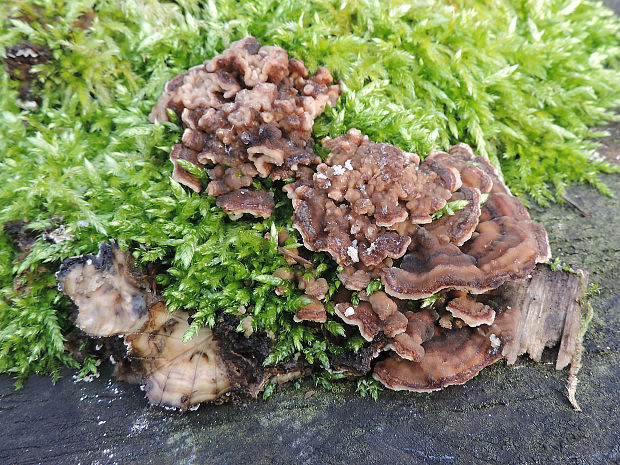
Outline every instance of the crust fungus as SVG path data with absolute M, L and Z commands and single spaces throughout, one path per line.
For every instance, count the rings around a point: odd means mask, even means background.
M 223 195 L 217 198 L 216 204 L 226 212 L 234 219 L 241 217 L 244 213 L 248 213 L 254 216 L 268 218 L 273 212 L 275 205 L 272 193 L 263 191 L 256 191 L 245 189 L 239 189 Z
M 309 298 L 313 302 L 298 309 L 296 314 L 293 320 L 297 322 L 304 321 L 310 321 L 314 322 L 323 323 L 327 321 L 327 314 L 323 305 L 317 298 L 306 295 L 305 297 Z
M 325 68 L 319 67 L 314 76 L 310 76 L 303 62 L 289 57 L 283 48 L 271 46 L 261 46 L 255 38 L 249 36 L 234 43 L 220 55 L 175 77 L 166 84 L 163 94 L 151 112 L 150 121 L 168 121 L 167 109 L 174 111 L 181 120 L 185 129 L 181 144 L 175 146 L 170 158 L 174 165 L 173 178 L 197 192 L 203 191 L 200 180 L 177 162 L 181 159 L 206 170 L 211 180 L 207 188 L 209 195 L 216 196 L 233 193 L 250 186 L 255 176 L 279 179 L 295 176 L 301 167 L 319 162 L 319 157 L 313 152 L 313 142 L 310 137 L 314 119 L 323 112 L 327 104 L 334 105 L 340 93 L 339 85 L 332 85 L 332 76 Z M 274 208 L 246 209 L 242 211 L 263 216 Z M 227 205 L 236 211 L 237 203 Z
M 495 318 L 495 311 L 487 305 L 467 297 L 466 293 L 460 292 L 461 295 L 453 299 L 446 305 L 446 309 L 456 318 L 460 318 L 465 324 L 471 327 L 476 327 L 484 324 L 489 325 L 493 323 Z
M 454 301 L 464 299 L 496 314 L 493 323 L 481 323 L 475 328 L 464 326 L 460 328 L 447 327 L 444 316 L 424 320 L 433 326 L 433 335 L 421 344 L 423 351 L 418 359 L 406 359 L 401 351 L 396 350 L 394 342 L 387 345 L 385 349 L 393 349 L 395 353 L 376 363 L 373 377 L 391 389 L 422 392 L 438 390 L 453 384 L 462 384 L 472 378 L 484 367 L 503 357 L 512 365 L 518 356 L 527 352 L 535 360 L 540 360 L 543 348 L 561 342 L 556 367 L 560 370 L 570 363 L 578 352 L 577 341 L 581 300 L 587 281 L 587 273 L 581 271 L 577 274 L 554 272 L 547 266 L 539 265 L 529 279 L 509 282 L 485 294 L 458 297 L 447 303 L 445 310 L 449 310 Z
M 387 293 L 401 299 L 422 299 L 448 287 L 480 294 L 497 287 L 507 280 L 522 279 L 532 271 L 536 263 L 546 261 L 550 254 L 545 230 L 530 219 L 521 201 L 512 196 L 493 168 L 485 159 L 475 156 L 468 146 L 460 144 L 445 152 L 433 151 L 421 164 L 417 155 L 409 154 L 391 145 L 371 142 L 357 130 L 352 129 L 346 135 L 323 141 L 323 145 L 332 150 L 325 163 L 319 164 L 312 178 L 308 176 L 284 187 L 295 209 L 293 226 L 301 233 L 305 247 L 311 250 L 328 252 L 343 269 L 339 276 L 346 288 L 353 290 L 363 290 L 373 277 L 381 277 Z M 454 213 L 434 220 L 431 215 L 444 207 L 448 201 L 465 201 L 465 206 Z M 488 201 L 481 207 L 481 193 L 488 194 Z M 402 257 L 402 263 L 395 267 L 392 261 Z
M 431 214 L 443 207 L 461 183 L 458 171 L 443 164 L 432 162 L 420 164 L 418 157 L 388 144 L 371 142 L 356 129 L 352 129 L 346 135 L 324 140 L 323 145 L 332 151 L 324 163 L 319 164 L 312 179 L 301 179 L 294 183 L 287 185 L 285 189 L 295 208 L 294 227 L 300 231 L 305 246 L 311 250 L 328 252 L 341 266 L 385 267 L 386 260 L 399 258 L 405 253 L 411 241 L 407 235 L 399 234 L 395 229 L 402 224 L 413 225 L 432 222 Z
M 431 232 L 437 236 L 442 241 L 449 241 L 457 246 L 461 246 L 471 238 L 478 224 L 481 213 L 481 195 L 478 189 L 464 185 L 451 197 L 450 202 L 455 201 L 464 201 L 468 204 L 463 208 L 457 211 L 452 215 L 446 215 L 436 220 L 425 226 L 426 230 Z

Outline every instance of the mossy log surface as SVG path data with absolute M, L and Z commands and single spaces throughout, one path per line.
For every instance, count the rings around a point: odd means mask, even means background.
M 148 406 L 138 387 L 115 381 L 108 366 L 92 383 L 74 383 L 69 372 L 54 386 L 48 377 L 31 377 L 20 392 L 13 389 L 13 380 L 0 376 L 0 463 L 15 464 L 51 463 L 56 464 L 96 463 L 100 464 L 269 463 L 370 463 L 501 463 L 608 464 L 620 462 L 618 389 L 620 378 L 620 197 L 607 198 L 587 186 L 572 186 L 566 196 L 584 212 L 566 203 L 545 208 L 531 207 L 532 215 L 547 228 L 555 255 L 565 262 L 591 269 L 590 281 L 599 283 L 602 292 L 591 299 L 595 314 L 584 342 L 585 349 L 577 397 L 583 412 L 574 412 L 566 397 L 567 370 L 554 370 L 555 350 L 546 350 L 540 364 L 521 357 L 513 367 L 499 361 L 466 384 L 428 395 L 383 391 L 377 402 L 357 396 L 354 383 L 342 383 L 332 393 L 316 388 L 307 380 L 299 391 L 285 386 L 266 402 L 261 400 L 245 405 L 202 406 L 198 411 L 182 414 Z M 620 176 L 608 176 L 603 179 L 615 193 L 620 193 Z

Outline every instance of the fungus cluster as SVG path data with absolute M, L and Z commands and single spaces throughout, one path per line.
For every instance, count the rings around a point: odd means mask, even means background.
M 545 230 L 531 220 L 521 201 L 513 196 L 486 159 L 476 156 L 467 144 L 459 144 L 447 152 L 433 151 L 424 161 L 389 144 L 372 142 L 354 128 L 345 135 L 322 141 L 331 151 L 325 162 L 318 165 L 314 173 L 284 187 L 295 208 L 293 223 L 308 250 L 328 252 L 342 268 L 339 278 L 349 291 L 359 291 L 360 303 L 338 302 L 334 312 L 346 323 L 356 326 L 367 341 L 374 341 L 379 334 L 384 338 L 383 349 L 390 352 L 388 359 L 377 361 L 374 377 L 393 389 L 430 390 L 465 381 L 500 357 L 503 344 L 510 339 L 515 321 L 509 308 L 496 308 L 475 297 L 497 288 L 507 281 L 523 280 L 532 274 L 536 265 L 549 260 L 550 250 Z M 442 292 L 442 304 L 431 309 L 410 311 L 407 304 Z M 385 290 L 368 295 L 364 291 L 373 278 L 380 279 Z M 413 369 L 420 380 L 408 382 L 395 380 L 395 372 L 400 374 Z M 461 207 L 444 216 L 437 213 L 453 202 Z
M 255 176 L 279 179 L 294 177 L 300 167 L 317 163 L 321 159 L 314 153 L 311 133 L 314 119 L 324 111 L 326 104 L 334 104 L 340 93 L 339 85 L 330 85 L 333 80 L 328 70 L 320 67 L 312 77 L 302 61 L 290 57 L 283 48 L 271 46 L 262 46 L 251 36 L 234 43 L 220 55 L 175 77 L 165 85 L 165 91 L 151 112 L 150 121 L 168 121 L 167 109 L 174 111 L 181 120 L 185 129 L 181 144 L 174 145 L 170 158 L 174 165 L 172 178 L 200 193 L 203 188 L 199 178 L 181 166 L 180 159 L 207 171 L 210 181 L 207 187 L 207 194 L 218 197 L 217 204 L 236 218 L 246 213 L 267 218 L 274 209 L 273 198 L 266 193 L 251 188 Z
M 343 269 L 340 279 L 349 290 L 363 290 L 373 278 L 381 278 L 388 294 L 403 299 L 421 299 L 447 288 L 461 289 L 473 293 L 480 293 L 497 287 L 507 280 L 524 278 L 532 271 L 536 263 L 547 261 L 550 253 L 546 233 L 541 226 L 531 221 L 521 201 L 512 195 L 485 158 L 475 156 L 468 146 L 460 143 L 448 152 L 433 151 L 421 164 L 418 157 L 388 144 L 371 142 L 357 130 L 353 129 L 346 135 L 323 141 L 323 145 L 332 150 L 325 162 L 318 165 L 312 176 L 305 176 L 284 187 L 295 208 L 294 226 L 301 234 L 305 247 L 310 250 L 328 252 Z M 466 205 L 451 215 L 433 218 L 448 202 L 460 202 Z M 482 195 L 487 198 L 481 207 Z
M 328 319 L 327 304 L 334 307 L 334 314 L 348 325 L 345 338 L 358 331 L 369 344 L 359 350 L 329 354 L 331 369 L 354 377 L 369 373 L 386 386 L 394 390 L 429 391 L 468 381 L 486 366 L 505 356 L 510 364 L 523 352 L 539 359 L 543 347 L 562 340 L 558 367 L 566 366 L 576 349 L 580 298 L 584 279 L 566 278 L 536 264 L 547 262 L 551 254 L 545 230 L 531 219 L 521 200 L 513 196 L 491 164 L 462 143 L 447 151 L 432 151 L 424 160 L 387 143 L 372 142 L 358 130 L 321 142 L 331 152 L 323 163 L 315 153 L 310 136 L 314 119 L 337 100 L 340 90 L 328 71 L 320 67 L 312 78 L 301 61 L 290 58 L 281 47 L 261 46 L 253 37 L 245 37 L 218 56 L 172 79 L 150 115 L 152 120 L 167 121 L 169 109 L 178 115 L 185 128 L 182 143 L 174 146 L 170 157 L 174 165 L 173 178 L 199 193 L 204 188 L 190 165 L 206 170 L 210 179 L 206 192 L 217 198 L 217 204 L 235 220 L 245 213 L 268 218 L 275 208 L 273 194 L 255 188 L 254 177 L 295 178 L 283 187 L 294 208 L 293 225 L 301 235 L 306 250 L 283 248 L 289 234 L 282 230 L 277 239 L 288 266 L 274 271 L 275 278 L 296 282 L 308 302 L 296 311 L 293 320 L 319 332 Z M 104 243 L 98 256 L 86 255 L 67 260 L 57 275 L 59 286 L 78 306 L 77 325 L 92 337 L 123 336 L 128 350 L 120 369 L 145 386 L 150 402 L 189 409 L 200 402 L 256 397 L 270 379 L 283 382 L 308 373 L 313 367 L 299 358 L 269 368 L 263 365 L 278 338 L 253 329 L 251 312 L 240 317 L 220 313 L 213 328 L 203 327 L 189 344 L 182 341 L 192 315 L 186 311 L 168 312 L 147 278 L 133 266 L 130 255 Z M 310 277 L 308 251 L 326 251 L 340 267 L 337 275 L 343 286 L 332 296 L 327 279 Z M 381 282 L 383 289 L 371 292 L 370 281 Z M 559 285 L 568 290 L 563 293 L 548 292 Z

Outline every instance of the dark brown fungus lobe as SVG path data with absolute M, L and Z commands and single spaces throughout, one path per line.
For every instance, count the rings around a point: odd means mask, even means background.
M 244 189 L 239 189 L 217 197 L 216 203 L 217 205 L 230 215 L 233 219 L 237 219 L 245 213 L 266 218 L 270 217 L 275 207 L 273 194 L 269 192 Z
M 525 208 L 522 201 L 518 198 L 508 194 L 499 193 L 495 193 L 489 196 L 487 200 L 484 204 L 484 209 L 482 209 L 480 217 L 480 222 L 488 221 L 498 217 L 509 216 L 520 221 L 526 221 L 530 220 L 529 214 Z
M 167 110 L 172 110 L 179 116 L 185 129 L 182 142 L 184 148 L 194 152 L 186 160 L 202 168 L 207 166 L 210 180 L 207 193 L 216 197 L 251 185 L 253 177 L 258 176 L 279 179 L 295 177 L 304 166 L 320 162 L 320 158 L 314 153 L 311 133 L 314 119 L 323 112 L 327 104 L 334 105 L 340 93 L 339 85 L 331 85 L 332 77 L 325 68 L 318 68 L 315 75 L 310 76 L 302 61 L 289 58 L 287 52 L 280 47 L 262 46 L 252 36 L 233 43 L 220 55 L 177 76 L 167 83 L 163 93 L 150 115 L 151 121 L 168 121 Z M 198 192 L 203 188 L 195 177 L 184 171 L 175 163 L 174 178 Z
M 383 280 L 387 294 L 406 299 L 419 299 L 427 297 L 443 289 L 451 288 L 468 291 L 477 294 L 496 288 L 507 280 L 523 279 L 532 271 L 537 262 L 548 259 L 546 233 L 538 224 L 531 222 L 518 222 L 510 217 L 502 217 L 478 224 L 476 237 L 464 245 L 462 250 L 450 243 L 442 243 L 436 236 L 420 228 L 414 239 L 416 245 L 415 249 L 404 257 L 400 268 L 388 268 L 383 271 Z
M 530 217 L 521 200 L 511 195 L 500 193 L 494 193 L 489 196 L 482 209 L 480 219 L 480 229 L 488 232 L 499 226 L 503 218 L 510 218 L 513 224 L 517 224 L 523 229 L 527 231 L 528 237 L 535 249 L 536 256 L 535 263 L 546 263 L 551 257 L 551 252 L 546 231 L 538 224 L 530 220 Z
M 374 340 L 377 335 L 382 332 L 388 339 L 404 332 L 407 328 L 408 321 L 406 316 L 398 310 L 395 302 L 382 291 L 377 291 L 355 306 L 347 302 L 335 304 L 335 312 L 345 323 L 358 326 L 360 333 L 366 340 L 370 341 Z
M 356 268 L 352 266 L 348 267 L 344 267 L 342 272 L 338 273 L 338 278 L 342 283 L 346 289 L 357 291 L 365 290 L 372 278 L 370 273 L 363 267 Z
M 371 305 L 374 312 L 378 315 L 381 320 L 384 320 L 395 312 L 397 311 L 397 305 L 385 292 L 381 291 L 377 291 L 368 296 L 368 301 Z
M 302 277 L 299 281 L 299 289 L 304 290 L 307 295 L 320 300 L 324 298 L 329 290 L 329 286 L 325 278 L 320 278 L 316 279 L 312 278 L 306 278 Z
M 502 286 L 487 293 L 473 296 L 458 296 L 492 308 L 497 315 L 491 325 L 484 324 L 475 328 L 465 326 L 458 329 L 445 328 L 446 322 L 440 317 L 438 326 L 434 327 L 432 337 L 421 344 L 424 351 L 421 358 L 416 361 L 407 360 L 397 353 L 393 340 L 384 348 L 396 350 L 387 359 L 378 362 L 375 366 L 373 376 L 390 389 L 424 392 L 438 390 L 453 384 L 462 384 L 476 375 L 481 369 L 502 357 L 511 365 L 518 356 L 527 352 L 535 360 L 540 360 L 543 349 L 560 342 L 556 368 L 561 369 L 573 361 L 578 349 L 579 318 L 583 293 L 587 285 L 588 273 L 582 270 L 573 273 L 552 271 L 548 266 L 538 265 L 532 273 L 531 279 L 507 282 Z M 435 318 L 429 312 L 423 323 L 430 325 Z M 413 313 L 408 312 L 407 316 L 423 316 L 423 312 Z M 409 326 L 405 334 L 412 334 Z
M 457 170 L 442 163 L 431 161 L 420 164 L 418 157 L 389 144 L 372 142 L 355 129 L 351 129 L 347 134 L 333 139 L 325 139 L 322 144 L 332 151 L 324 163 L 319 164 L 312 178 L 301 179 L 284 187 L 295 209 L 293 226 L 300 231 L 305 246 L 310 250 L 327 252 L 341 265 L 367 271 L 386 266 L 389 260 L 402 257 L 411 241 L 407 234 L 402 234 L 400 230 L 413 227 L 417 224 L 431 222 L 431 214 L 445 206 L 446 202 L 461 185 L 459 174 Z M 361 288 L 361 282 L 369 279 L 351 271 L 344 271 L 343 283 L 353 289 Z
M 529 221 L 518 221 L 511 217 L 503 216 L 479 224 L 476 230 L 478 235 L 467 244 L 463 245 L 463 252 L 476 260 L 477 268 L 494 281 L 501 281 L 523 279 L 533 271 L 535 264 L 540 261 L 541 255 L 546 262 L 548 258 L 547 250 L 549 250 L 546 233 L 542 227 L 536 223 Z M 490 287 L 498 287 L 494 282 Z
M 433 337 L 435 331 L 434 322 L 429 310 L 416 313 L 409 311 L 404 314 L 406 321 L 406 330 L 403 332 L 394 336 L 385 347 L 386 350 L 392 350 L 401 357 L 413 361 L 418 361 L 423 357 L 425 352 L 422 344 Z
M 384 321 L 383 327 L 383 331 L 386 337 L 390 338 L 397 337 L 401 334 L 405 332 L 408 324 L 407 317 L 398 310 L 387 317 Z
M 173 164 L 173 168 L 172 179 L 191 188 L 194 192 L 200 192 L 202 189 L 202 185 L 199 179 L 181 166 L 180 165 L 177 160 L 181 159 L 194 164 L 199 167 L 204 168 L 204 166 L 197 161 L 197 152 L 180 144 L 175 144 L 170 154 L 170 160 Z
M 360 333 L 365 340 L 372 341 L 382 330 L 383 325 L 377 314 L 372 309 L 370 303 L 366 302 L 362 302 L 357 306 L 355 307 L 348 303 L 340 303 L 335 305 L 335 312 L 345 323 L 356 326 L 359 328 Z
M 463 185 L 477 189 L 482 193 L 486 193 L 490 192 L 493 186 L 493 178 L 482 166 L 480 160 L 474 154 L 472 149 L 468 145 L 461 143 L 451 148 L 448 153 L 440 151 L 431 151 L 428 158 L 441 162 L 448 166 L 451 166 L 459 172 Z
M 424 346 L 423 356 L 417 361 L 411 361 L 394 354 L 388 358 L 377 363 L 374 368 L 373 377 L 392 390 L 407 390 L 419 392 L 440 390 L 449 385 L 464 383 L 473 377 L 484 367 L 501 358 L 501 352 L 493 348 L 489 338 L 481 334 L 473 333 L 471 329 L 452 330 L 428 342 Z
M 469 289 L 479 287 L 481 293 L 493 287 L 484 287 L 483 283 L 479 282 L 482 274 L 475 265 L 475 259 L 462 253 L 458 247 L 448 242 L 441 242 L 438 237 L 422 228 L 418 228 L 417 233 L 413 236 L 411 252 L 405 255 L 399 268 L 394 267 L 384 269 L 382 280 L 385 286 L 385 291 L 392 296 L 404 299 L 421 299 L 429 296 L 445 288 Z
M 246 163 L 233 168 L 226 168 L 219 164 L 215 168 L 207 170 L 209 175 L 212 180 L 208 186 L 208 194 L 216 197 L 251 185 L 254 177 L 257 173 L 253 164 Z
M 448 155 L 452 157 L 452 163 L 460 172 L 464 184 L 478 189 L 483 193 L 502 193 L 512 195 L 509 189 L 504 183 L 496 170 L 491 164 L 487 158 L 476 156 L 470 146 L 464 143 L 460 143 L 450 148 Z
M 427 297 L 443 289 L 452 288 L 479 294 L 495 288 L 509 280 L 523 279 L 532 272 L 536 264 L 549 260 L 550 250 L 546 232 L 541 226 L 531 220 L 521 201 L 511 195 L 487 160 L 477 156 L 474 161 L 480 165 L 482 170 L 494 181 L 488 199 L 482 207 L 478 224 L 472 237 L 459 248 L 440 236 L 434 235 L 433 226 L 418 227 L 412 234 L 412 243 L 409 248 L 410 252 L 404 256 L 400 268 L 384 268 L 382 278 L 387 294 L 406 299 L 418 299 Z

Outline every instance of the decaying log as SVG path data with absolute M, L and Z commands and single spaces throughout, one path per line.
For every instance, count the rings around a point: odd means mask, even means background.
M 560 342 L 560 347 L 556 363 L 556 369 L 562 369 L 569 365 L 577 349 L 583 296 L 587 287 L 589 272 L 584 269 L 577 269 L 573 272 L 553 271 L 546 265 L 538 265 L 531 278 L 527 280 L 507 283 L 499 291 L 505 300 L 505 305 L 515 308 L 520 312 L 519 321 L 512 340 L 503 348 L 503 354 L 509 364 L 513 364 L 518 356 L 527 353 L 534 361 L 540 361 L 544 348 L 553 346 Z

